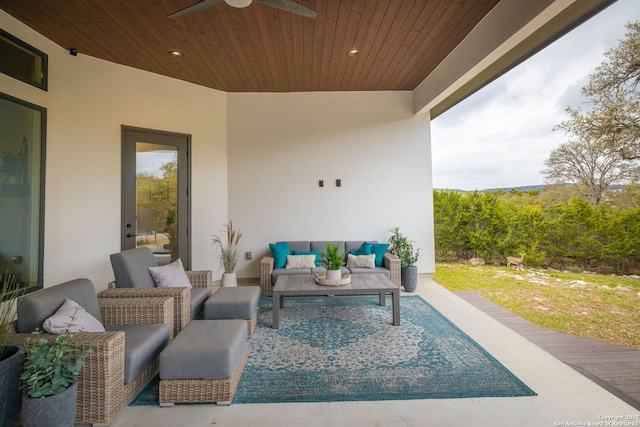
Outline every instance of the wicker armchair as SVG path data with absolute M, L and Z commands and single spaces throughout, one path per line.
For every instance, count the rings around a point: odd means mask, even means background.
M 189 287 L 174 287 L 160 288 L 156 287 L 152 277 L 148 271 L 148 267 L 157 265 L 152 253 L 148 248 L 137 248 L 110 255 L 116 281 L 108 283 L 108 288 L 98 294 L 98 299 L 119 298 L 127 298 L 172 297 L 174 302 L 174 309 L 173 336 L 177 335 L 198 313 L 191 313 L 192 299 L 196 296 Z M 193 288 L 200 290 L 204 288 L 208 290 L 206 297 L 211 295 L 219 288 L 213 285 L 212 274 L 211 270 L 201 270 L 197 271 L 185 271 Z M 203 295 L 202 304 L 206 300 Z
M 125 332 L 112 330 L 105 332 L 77 333 L 76 338 L 83 348 L 93 347 L 94 351 L 85 359 L 85 365 L 78 377 L 76 424 L 108 424 L 121 408 L 130 402 L 139 392 L 157 373 L 159 366 L 158 357 L 151 361 L 134 380 L 125 385 Z M 48 307 L 56 307 L 66 295 L 81 305 L 89 312 L 102 321 L 107 329 L 112 325 L 121 325 L 166 324 L 171 331 L 173 324 L 173 300 L 169 298 L 133 298 L 125 300 L 110 299 L 97 301 L 93 284 L 87 279 L 77 279 L 59 285 L 41 290 L 23 297 L 33 300 L 41 297 L 46 303 L 39 305 L 40 310 L 29 309 L 30 313 L 22 313 L 18 308 L 18 320 L 12 324 L 12 331 L 7 338 L 10 344 L 21 345 L 31 336 L 29 324 L 24 321 L 25 316 L 33 318 L 33 311 L 37 311 L 36 318 L 44 316 L 42 320 L 55 312 L 55 308 L 51 311 Z M 56 335 L 43 333 L 41 336 L 53 341 Z M 88 301 L 82 294 L 89 297 L 92 291 L 95 302 Z M 168 340 L 172 336 L 164 329 Z M 98 306 L 99 312 L 95 313 Z

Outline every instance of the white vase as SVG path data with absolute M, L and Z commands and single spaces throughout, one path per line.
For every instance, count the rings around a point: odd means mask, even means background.
M 237 285 L 237 281 L 236 274 L 234 273 L 223 273 L 221 281 L 221 286 L 224 287 L 236 287 Z
M 340 280 L 342 276 L 341 274 L 341 270 L 327 270 L 326 273 L 326 279 L 329 280 Z

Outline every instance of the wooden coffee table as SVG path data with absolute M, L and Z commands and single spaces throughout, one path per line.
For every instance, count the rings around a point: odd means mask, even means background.
M 279 275 L 273 291 L 273 328 L 279 328 L 279 312 L 283 305 L 284 297 L 328 296 L 379 295 L 380 305 L 384 307 L 387 293 L 391 295 L 393 320 L 392 325 L 400 326 L 400 288 L 382 274 L 357 274 L 351 276 L 351 283 L 340 286 L 326 286 L 316 284 L 314 275 Z

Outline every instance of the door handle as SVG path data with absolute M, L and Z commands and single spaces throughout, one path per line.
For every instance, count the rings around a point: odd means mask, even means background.
M 134 235 L 130 233 L 127 233 L 126 236 L 128 238 L 134 237 Z

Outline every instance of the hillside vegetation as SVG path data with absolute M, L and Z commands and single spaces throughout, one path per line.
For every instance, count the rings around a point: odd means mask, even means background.
M 622 276 L 564 272 L 526 268 L 521 270 L 513 268 L 490 266 L 474 266 L 457 263 L 443 264 L 439 263 L 436 267 L 435 281 L 451 291 L 474 291 L 533 323 L 544 328 L 587 338 L 595 339 L 629 347 L 640 348 L 640 276 Z
M 506 257 L 524 255 L 524 264 L 531 267 L 555 268 L 559 270 L 586 271 L 605 273 L 640 274 L 640 193 L 637 186 L 628 186 L 618 191 L 610 191 L 603 202 L 594 206 L 567 187 L 543 192 L 534 191 L 530 192 L 459 193 L 454 191 L 434 191 L 434 233 L 437 262 L 449 262 L 480 257 L 488 264 L 497 265 L 506 264 Z

